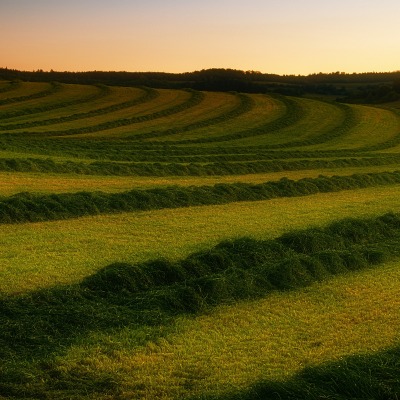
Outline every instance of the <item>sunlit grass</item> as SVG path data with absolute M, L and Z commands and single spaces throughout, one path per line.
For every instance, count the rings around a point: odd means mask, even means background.
M 267 132 L 263 135 L 236 140 L 231 144 L 240 145 L 273 145 L 285 143 L 295 140 L 305 140 L 328 130 L 332 129 L 340 123 L 342 116 L 341 110 L 333 104 L 313 100 L 304 98 L 291 98 L 302 108 L 304 115 L 297 122 L 280 130 L 269 133 Z
M 67 122 L 61 122 L 53 125 L 33 127 L 28 129 L 29 132 L 36 133 L 51 132 L 56 131 L 61 133 L 70 129 L 85 128 L 98 125 L 110 121 L 116 121 L 120 119 L 143 115 L 159 111 L 180 103 L 186 100 L 190 97 L 190 94 L 184 91 L 160 90 L 157 91 L 161 94 L 150 102 L 145 102 L 130 108 L 125 108 L 109 113 L 80 119 L 75 121 Z M 117 96 L 112 96 L 112 105 L 120 101 Z M 24 129 L 12 131 L 15 133 L 27 131 L 27 128 L 22 128 Z M 89 104 L 89 111 L 95 108 L 93 104 Z M 122 101 L 127 99 L 124 94 Z M 128 98 L 132 99 L 132 95 Z
M 109 216 L 89 217 L 72 220 L 29 224 L 3 225 L 0 234 L 0 240 L 3 250 L 0 256 L 0 291 L 11 293 L 24 291 L 55 284 L 75 282 L 103 267 L 115 261 L 136 262 L 161 257 L 176 259 L 187 255 L 192 252 L 212 246 L 226 238 L 249 236 L 257 238 L 273 238 L 289 230 L 324 225 L 340 218 L 370 216 L 390 211 L 399 211 L 400 186 L 362 189 L 335 193 L 321 194 L 297 198 L 285 198 L 266 201 L 235 203 L 219 206 L 208 206 L 156 211 L 118 214 Z
M 230 93 L 223 93 L 203 92 L 204 100 L 195 106 L 176 114 L 158 118 L 154 120 L 135 124 L 134 127 L 130 126 L 117 128 L 114 132 L 123 137 L 127 135 L 132 136 L 155 132 L 161 132 L 173 129 L 179 129 L 187 125 L 213 118 L 223 113 L 228 112 L 238 106 L 239 102 L 238 96 Z M 162 141 L 168 136 L 163 136 Z
M 261 300 L 220 307 L 206 315 L 193 318 L 179 317 L 167 335 L 140 348 L 133 346 L 137 333 L 127 328 L 116 332 L 92 335 L 71 347 L 65 355 L 58 358 L 59 367 L 65 375 L 92 372 L 94 376 L 113 376 L 118 385 L 118 391 L 124 398 L 143 399 L 188 397 L 195 394 L 222 394 L 227 391 L 243 389 L 260 380 L 284 380 L 305 367 L 318 365 L 328 360 L 332 361 L 351 354 L 368 354 L 400 343 L 400 322 L 398 288 L 400 281 L 399 262 L 392 262 L 384 266 L 354 274 L 349 274 L 298 291 L 272 294 Z
M 357 111 L 359 121 L 356 127 L 355 127 L 346 135 L 323 144 L 310 147 L 310 149 L 337 149 L 338 147 L 352 149 L 372 145 L 383 142 L 392 138 L 399 132 L 400 126 L 400 117 L 391 111 L 378 108 L 358 105 L 351 106 Z
M 212 125 L 191 130 L 187 132 L 174 134 L 164 138 L 154 139 L 156 141 L 164 140 L 168 143 L 169 140 L 173 141 L 198 139 L 201 138 L 217 137 L 229 133 L 233 133 L 251 129 L 274 120 L 283 115 L 285 108 L 283 104 L 277 99 L 263 95 L 247 95 L 252 99 L 253 103 L 252 109 L 239 116 L 227 119 L 218 123 Z M 191 121 L 192 119 L 187 120 Z
M 329 176 L 335 175 L 339 176 L 360 173 L 387 172 L 395 171 L 400 168 L 396 166 L 377 166 L 345 168 L 333 168 L 302 171 L 286 171 L 270 173 L 240 175 L 187 177 L 176 176 L 158 177 L 150 177 L 98 176 L 70 174 L 0 172 L 0 195 L 7 196 L 22 192 L 45 193 L 59 193 L 85 191 L 119 192 L 134 189 L 145 189 L 159 187 L 165 187 L 173 185 L 188 186 L 213 185 L 219 183 L 263 183 L 269 181 L 277 181 L 284 177 L 294 180 L 305 178 L 315 178 L 320 175 Z
M 0 115 L 6 114 L 7 112 L 26 111 L 26 115 L 15 117 L 10 117 L 1 121 L 1 125 L 6 124 L 19 123 L 26 120 L 30 121 L 37 118 L 40 119 L 51 117 L 53 111 L 47 110 L 47 107 L 56 103 L 62 103 L 77 100 L 94 95 L 101 90 L 96 86 L 84 85 L 63 84 L 61 90 L 51 96 L 46 96 L 48 97 L 34 99 L 6 106 L 7 105 L 2 106 Z M 74 111 L 74 108 L 65 107 L 58 110 L 57 113 L 63 113 L 67 115 Z M 40 107 L 42 108 L 41 112 L 35 113 L 29 113 L 28 110 L 34 109 Z M 45 116 L 40 114 L 45 112 Z M 106 98 L 102 98 L 103 102 Z
M 48 89 L 50 87 L 48 83 L 40 82 L 42 83 L 34 82 L 21 82 L 16 89 L 2 93 L 0 93 L 0 101 L 7 99 L 18 99 L 19 97 L 28 96 L 35 94 Z M 6 107 L 5 105 L 1 107 Z

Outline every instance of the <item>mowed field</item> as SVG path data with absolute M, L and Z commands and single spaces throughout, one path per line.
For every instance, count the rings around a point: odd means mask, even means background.
M 70 84 L 0 81 L 0 399 L 337 399 L 398 399 L 400 395 L 400 116 L 396 108 L 349 104 L 289 96 Z

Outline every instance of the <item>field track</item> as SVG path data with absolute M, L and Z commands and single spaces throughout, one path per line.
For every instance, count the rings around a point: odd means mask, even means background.
M 258 398 L 287 399 L 330 398 L 347 399 L 368 398 L 397 399 L 400 395 L 398 284 L 400 277 L 400 112 L 389 104 L 379 107 L 281 95 L 70 84 L 0 81 L 0 327 L 0 399 L 129 399 L 252 400 Z

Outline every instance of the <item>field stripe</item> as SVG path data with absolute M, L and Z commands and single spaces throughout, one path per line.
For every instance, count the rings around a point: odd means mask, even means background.
M 21 86 L 21 82 L 19 81 L 9 81 L 11 82 L 7 82 L 7 84 L 3 87 L 0 88 L 0 93 L 6 93 L 17 89 Z
M 145 102 L 148 102 L 156 98 L 159 94 L 156 90 L 152 89 L 143 88 L 143 94 L 137 98 L 136 94 L 133 99 L 121 103 L 113 104 L 109 106 L 95 109 L 85 112 L 72 114 L 68 116 L 57 117 L 50 119 L 43 119 L 36 121 L 21 123 L 0 126 L 0 130 L 9 131 L 25 128 L 49 125 L 77 120 L 110 113 L 127 108 L 132 107 Z M 82 102 L 75 102 L 72 104 L 79 104 Z
M 162 117 L 167 115 L 171 115 L 195 106 L 200 103 L 203 99 L 202 93 L 189 90 L 187 90 L 190 94 L 189 99 L 179 104 L 173 106 L 169 108 L 152 113 L 134 117 L 112 120 L 88 127 L 83 126 L 62 131 L 57 130 L 41 132 L 40 136 L 58 136 L 77 135 L 91 133 L 108 130 L 114 128 L 131 125 L 140 122 L 147 121 Z M 22 132 L 18 135 L 30 136 L 31 135 L 35 135 L 35 132 Z
M 250 97 L 243 94 L 235 94 L 240 99 L 239 104 L 235 108 L 217 116 L 207 119 L 195 122 L 186 126 L 178 127 L 163 131 L 145 133 L 136 135 L 129 136 L 130 139 L 140 140 L 156 138 L 187 132 L 195 129 L 207 127 L 238 117 L 250 111 L 254 106 L 254 102 Z
M 47 89 L 28 95 L 21 96 L 17 97 L 13 97 L 4 99 L 0 99 L 0 106 L 8 104 L 12 104 L 26 101 L 28 100 L 42 98 L 53 94 L 56 93 L 62 89 L 62 85 L 61 85 L 57 83 L 51 83 L 47 85 L 51 86 Z
M 29 107 L 25 107 L 21 109 L 13 109 L 6 111 L 0 112 L 0 119 L 3 120 L 10 119 L 23 116 L 30 116 L 34 114 L 45 113 L 54 110 L 68 107 L 72 105 L 78 105 L 94 101 L 95 100 L 101 99 L 109 94 L 110 91 L 108 87 L 101 85 L 96 86 L 92 86 L 97 89 L 95 93 L 79 98 L 80 99 L 67 100 L 44 105 Z M 3 124 L 2 128 L 5 126 Z
M 1 346 L 0 353 L 4 361 L 0 374 L 0 395 L 6 395 L 36 397 L 52 391 L 52 383 L 56 382 L 54 389 L 59 393 L 59 382 L 76 390 L 76 382 L 66 380 L 66 375 L 60 373 L 60 363 L 68 348 L 91 344 L 90 349 L 94 348 L 93 333 L 106 334 L 110 337 L 122 331 L 142 329 L 156 327 L 158 332 L 150 337 L 154 340 L 162 339 L 168 331 L 160 328 L 176 323 L 178 318 L 188 314 L 194 315 L 207 311 L 218 305 L 243 299 L 257 299 L 282 291 L 310 286 L 313 282 L 323 282 L 335 276 L 382 265 L 384 259 L 396 259 L 399 255 L 392 251 L 400 237 L 400 218 L 398 214 L 387 214 L 377 218 L 361 220 L 352 219 L 339 221 L 325 228 L 290 233 L 299 242 L 312 243 L 317 239 L 317 248 L 295 248 L 285 235 L 274 240 L 263 241 L 246 238 L 223 242 L 208 250 L 195 253 L 177 261 L 157 260 L 137 265 L 118 263 L 108 266 L 77 284 L 64 287 L 57 287 L 21 295 L 1 295 L 0 302 L 2 329 L 0 333 Z M 146 351 L 147 334 L 129 339 L 131 357 L 135 358 L 140 355 L 136 350 Z M 148 348 L 146 354 L 158 359 L 160 355 L 155 347 Z M 107 356 L 121 361 L 121 352 L 110 352 Z M 91 364 L 79 364 L 87 372 Z M 108 368 L 109 363 L 101 363 L 97 368 Z M 160 342 L 160 347 L 170 347 L 168 342 Z M 36 374 L 27 373 L 31 367 L 36 368 Z M 26 379 L 14 379 L 18 372 Z M 106 385 L 104 394 L 111 392 L 110 386 Z M 183 385 L 188 391 L 192 386 Z M 165 357 L 162 364 L 165 372 Z M 95 351 L 99 352 L 99 342 Z M 42 379 L 37 379 L 38 371 Z M 151 385 L 151 390 L 158 390 Z
M 242 201 L 256 201 L 287 197 L 307 196 L 314 194 L 381 186 L 396 185 L 400 183 L 400 171 L 391 172 L 360 174 L 349 176 L 341 176 L 310 178 L 304 178 L 296 181 L 285 178 L 275 181 L 258 184 L 237 183 L 233 184 L 217 184 L 213 186 L 170 187 L 114 193 L 90 192 L 67 193 L 44 195 L 38 195 L 27 193 L 20 193 L 4 199 L 0 199 L 0 223 L 34 222 L 83 217 L 81 216 L 170 208 L 177 208 L 204 205 L 216 205 Z
M 315 159 L 281 160 L 228 163 L 209 163 L 205 164 L 197 163 L 184 164 L 176 163 L 123 163 L 98 161 L 94 162 L 75 162 L 68 160 L 64 162 L 56 162 L 49 158 L 0 158 L 0 171 L 33 172 L 50 172 L 64 174 L 76 173 L 86 175 L 139 176 L 201 176 L 238 175 L 256 173 L 309 170 L 328 168 L 363 167 L 367 166 L 394 165 L 398 164 L 399 158 L 396 154 L 383 157 L 347 158 Z

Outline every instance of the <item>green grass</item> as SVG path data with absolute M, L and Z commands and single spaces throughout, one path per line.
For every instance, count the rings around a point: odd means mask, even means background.
M 359 114 L 358 118 L 359 122 L 357 126 L 352 129 L 346 136 L 330 141 L 324 145 L 319 145 L 317 149 L 334 149 L 338 147 L 349 149 L 368 147 L 372 147 L 377 144 L 390 140 L 399 132 L 400 126 L 400 120 L 398 115 L 390 111 L 366 106 L 353 106 Z
M 304 178 L 296 181 L 283 178 L 277 181 L 254 184 L 241 183 L 225 184 L 220 183 L 213 186 L 191 186 L 187 187 L 175 186 L 142 190 L 135 189 L 119 193 L 89 192 L 39 194 L 24 192 L 8 197 L 0 198 L 0 224 L 48 221 L 52 220 L 76 218 L 90 215 L 107 214 L 158 209 L 225 204 L 236 202 L 269 200 L 274 198 L 308 196 L 318 193 L 327 193 L 360 188 L 400 185 L 400 171 L 370 174 L 357 174 L 349 176 L 340 176 L 326 177 L 321 175 L 316 178 Z
M 96 115 L 111 113 L 121 109 L 130 107 L 155 98 L 159 94 L 155 91 L 151 90 L 143 90 L 132 88 L 128 88 L 125 90 L 119 90 L 107 88 L 97 88 L 97 93 L 88 96 L 84 96 L 85 92 L 79 87 L 75 89 L 77 98 L 69 93 L 62 92 L 60 98 L 60 103 L 56 103 L 54 100 L 48 105 L 41 103 L 41 107 L 28 109 L 26 111 L 27 115 L 23 117 L 13 118 L 8 119 L 6 124 L 0 127 L 4 131 L 11 131 L 21 129 L 25 129 L 38 126 L 44 126 L 82 119 Z M 45 118 L 41 113 L 45 112 Z M 40 112 L 35 114 L 35 110 Z
M 278 199 L 261 202 L 247 202 L 216 206 L 191 207 L 182 209 L 164 210 L 107 216 L 87 217 L 74 220 L 15 225 L 3 225 L 0 234 L 0 241 L 5 249 L 0 256 L 1 267 L 0 274 L 0 292 L 13 293 L 63 283 L 75 282 L 104 266 L 115 261 L 128 262 L 136 262 L 158 257 L 179 258 L 197 250 L 209 247 L 225 239 L 244 235 L 257 238 L 272 238 L 280 235 L 289 230 L 324 225 L 341 217 L 362 216 L 371 216 L 389 211 L 399 211 L 398 199 L 400 192 L 398 187 L 360 189 L 353 191 L 314 195 L 309 197 Z
M 101 191 L 107 193 L 121 192 L 133 189 L 142 189 L 163 188 L 176 185 L 183 186 L 195 186 L 238 183 L 250 183 L 257 184 L 269 181 L 277 181 L 283 178 L 294 180 L 305 178 L 315 178 L 321 175 L 328 176 L 388 172 L 392 172 L 398 170 L 398 164 L 391 166 L 374 166 L 335 168 L 311 170 L 286 171 L 266 173 L 242 175 L 214 176 L 186 176 L 145 177 L 135 176 L 130 177 L 118 176 L 107 176 L 68 174 L 41 173 L 7 172 L 0 172 L 0 196 L 10 196 L 22 192 L 30 192 L 42 194 L 61 193 L 87 191 Z
M 399 218 L 381 215 L 389 212 L 400 213 L 400 188 L 392 172 L 399 170 L 399 114 L 396 105 L 380 108 L 327 102 L 313 99 L 255 94 L 201 92 L 181 90 L 74 85 L 24 82 L 0 82 L 0 189 L 3 211 L 9 206 L 9 221 L 42 219 L 46 216 L 75 218 L 48 222 L 3 223 L 0 232 L 0 399 L 190 399 L 247 400 L 259 398 L 284 399 L 397 399 L 400 395 L 399 380 Z M 79 216 L 88 212 L 107 212 L 134 188 L 142 198 L 141 208 L 186 206 L 172 209 L 124 212 L 109 215 Z M 295 195 L 289 198 L 256 197 L 274 187 L 274 195 Z M 54 208 L 59 199 L 67 200 L 61 217 Z
M 399 215 L 390 214 L 377 218 L 361 220 L 350 219 L 335 223 L 324 229 L 295 232 L 272 241 L 239 240 L 222 243 L 213 249 L 194 254 L 184 260 L 173 263 L 162 261 L 149 262 L 139 266 L 113 265 L 86 279 L 79 285 L 42 291 L 22 296 L 3 296 L 0 303 L 3 314 L 3 328 L 0 337 L 4 344 L 0 352 L 6 361 L 1 368 L 0 394 L 22 398 L 48 395 L 66 398 L 73 393 L 78 397 L 90 393 L 99 397 L 118 394 L 131 398 L 173 398 L 177 396 L 212 393 L 224 394 L 228 390 L 244 389 L 260 379 L 287 379 L 305 367 L 353 353 L 380 350 L 397 344 L 399 323 L 397 289 L 400 277 L 398 262 L 383 265 L 383 273 L 377 273 L 382 263 L 381 254 L 398 257 L 397 247 L 391 243 L 400 235 Z M 257 298 L 261 295 L 264 299 L 213 309 L 220 304 L 246 298 Z M 294 248 L 293 237 L 305 244 L 311 238 L 319 246 Z M 312 284 L 315 280 L 323 282 L 330 278 L 329 284 L 322 283 L 299 291 L 285 291 Z M 334 270 L 326 254 L 336 255 L 341 263 Z M 348 272 L 373 266 L 375 268 L 351 277 Z M 296 259 L 301 263 L 288 269 L 281 268 Z M 332 281 L 332 275 L 345 274 L 345 279 Z M 383 325 L 388 329 L 376 339 Z M 203 309 L 208 313 L 197 316 Z M 284 280 L 276 280 L 276 273 Z

